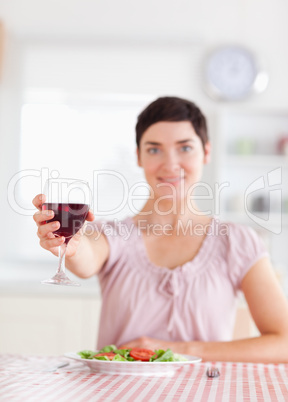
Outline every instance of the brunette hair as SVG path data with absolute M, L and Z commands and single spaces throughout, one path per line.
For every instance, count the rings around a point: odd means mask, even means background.
M 140 141 L 144 133 L 151 125 L 161 121 L 170 122 L 190 121 L 196 133 L 200 138 L 204 147 L 208 140 L 208 136 L 206 119 L 199 108 L 191 101 L 177 97 L 160 97 L 147 106 L 139 115 L 136 126 L 136 139 L 137 147 L 140 148 Z

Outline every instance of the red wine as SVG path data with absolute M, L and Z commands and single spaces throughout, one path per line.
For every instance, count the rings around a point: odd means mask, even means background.
M 60 228 L 53 233 L 59 236 L 65 236 L 65 242 L 68 243 L 70 239 L 83 225 L 87 216 L 89 210 L 89 206 L 85 204 L 65 203 L 44 203 L 42 208 L 45 210 L 54 210 L 54 217 L 48 222 L 59 221 L 60 223 Z

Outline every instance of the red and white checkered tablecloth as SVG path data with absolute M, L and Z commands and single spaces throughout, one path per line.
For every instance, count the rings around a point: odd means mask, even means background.
M 272 401 L 283 402 L 288 401 L 288 364 L 274 364 L 230 363 L 210 362 L 184 366 L 171 377 L 147 377 L 128 375 L 110 375 L 95 373 L 81 363 L 75 362 L 63 357 L 45 357 L 6 355 L 0 355 L 0 401 L 43 402 L 55 402 L 122 401 L 136 402 L 161 401 L 216 401 Z M 220 377 L 211 379 L 206 377 L 206 368 L 211 365 L 219 367 L 221 373 Z M 53 372 L 44 371 L 64 361 L 69 361 L 70 365 Z

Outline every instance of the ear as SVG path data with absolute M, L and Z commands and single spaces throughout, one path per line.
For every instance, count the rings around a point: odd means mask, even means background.
M 137 163 L 139 167 L 143 167 L 142 166 L 140 158 L 140 152 L 138 146 L 136 150 L 137 158 Z
M 211 157 L 211 143 L 209 141 L 205 144 L 204 149 L 204 164 L 206 164 L 210 163 Z

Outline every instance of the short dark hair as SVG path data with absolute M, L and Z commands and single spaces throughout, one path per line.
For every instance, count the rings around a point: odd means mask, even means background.
M 206 119 L 199 108 L 191 101 L 177 97 L 160 97 L 147 106 L 139 115 L 136 126 L 136 140 L 137 146 L 139 149 L 141 139 L 144 133 L 151 125 L 161 121 L 170 122 L 190 121 L 196 133 L 200 138 L 204 147 L 208 140 L 208 136 Z

